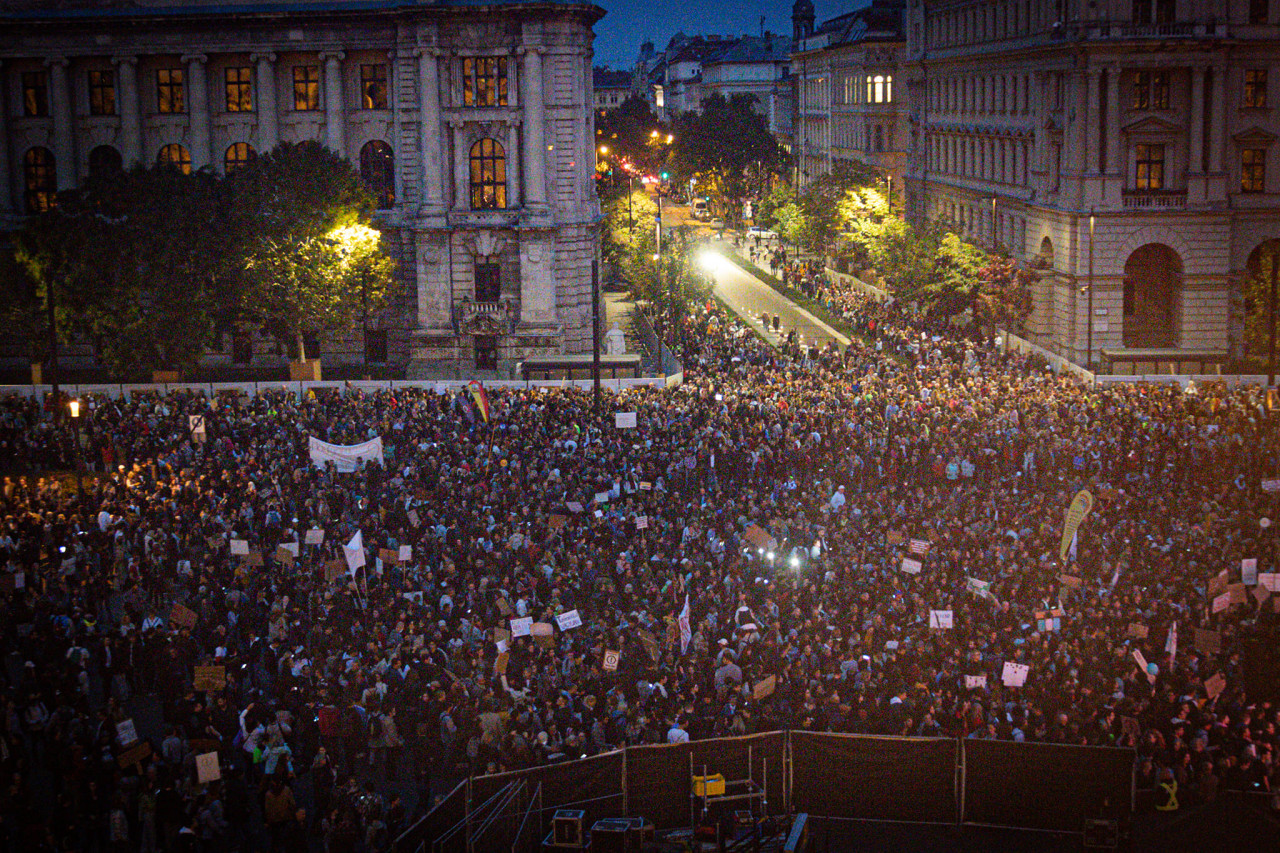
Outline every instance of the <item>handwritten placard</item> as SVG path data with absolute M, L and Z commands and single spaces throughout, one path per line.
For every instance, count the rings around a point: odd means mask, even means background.
M 949 629 L 953 628 L 953 611 L 949 609 L 945 610 L 931 610 L 929 619 L 930 629 Z
M 206 784 L 221 779 L 220 765 L 217 751 L 196 755 L 197 780 L 199 784 Z
M 1025 684 L 1029 670 L 1029 665 L 1006 661 L 1003 666 L 1002 675 L 1002 683 L 1007 687 L 1021 687 Z
M 530 636 L 531 632 L 531 628 L 533 621 L 532 617 L 527 616 L 525 617 L 519 617 L 511 619 L 509 623 L 512 637 Z
M 323 543 L 325 538 L 325 531 L 322 529 L 310 529 L 305 532 L 304 537 L 304 543 L 308 545 L 319 545 Z
M 637 428 L 637 412 L 619 412 L 615 414 L 615 428 L 624 429 Z
M 582 620 L 577 609 L 572 609 L 556 617 L 557 625 L 561 631 L 565 631 L 582 626 Z

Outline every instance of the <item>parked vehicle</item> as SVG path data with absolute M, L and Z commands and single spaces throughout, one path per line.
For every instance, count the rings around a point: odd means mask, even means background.
M 705 221 L 711 219 L 711 212 L 707 200 L 703 199 L 695 199 L 690 203 L 690 212 L 693 219 Z
M 777 233 L 762 226 L 756 226 L 752 225 L 747 231 L 747 236 L 761 239 L 762 240 L 773 240 L 777 239 Z

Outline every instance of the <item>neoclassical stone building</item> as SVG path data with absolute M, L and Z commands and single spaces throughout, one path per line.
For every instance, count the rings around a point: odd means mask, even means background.
M 49 4 L 35 0 L 0 1 L 0 160 L 5 178 L 0 197 L 0 215 L 10 227 L 94 170 L 162 160 L 193 169 L 229 170 L 282 141 L 318 140 L 349 158 L 380 199 L 379 220 L 405 280 L 403 300 L 364 329 L 318 337 L 322 357 L 330 363 L 363 359 L 406 365 L 411 377 L 506 369 L 525 355 L 588 352 L 591 344 L 591 274 L 598 251 L 598 205 L 593 185 L 592 25 L 604 12 L 588 2 L 505 0 L 484 5 L 463 0 L 333 0 L 327 2 L 208 0 Z M 208 355 L 213 362 L 270 363 L 281 358 L 274 343 L 229 336 Z

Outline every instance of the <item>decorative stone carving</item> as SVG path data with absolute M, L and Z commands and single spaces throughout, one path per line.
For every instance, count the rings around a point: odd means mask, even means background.
M 504 299 L 497 302 L 473 302 L 468 298 L 458 305 L 458 325 L 460 333 L 474 335 L 505 335 L 510 333 L 513 327 L 515 314 L 510 300 Z
M 473 242 L 477 256 L 490 257 L 500 252 L 505 242 L 503 235 L 486 230 L 478 230 L 475 235 Z

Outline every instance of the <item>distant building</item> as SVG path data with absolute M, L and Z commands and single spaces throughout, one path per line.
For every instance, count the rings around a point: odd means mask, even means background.
M 622 104 L 632 92 L 632 72 L 624 70 L 615 71 L 607 68 L 597 67 L 592 71 L 594 98 L 594 105 L 597 113 L 615 108 Z
M 380 200 L 379 224 L 403 275 L 404 298 L 365 329 L 312 336 L 326 362 L 379 362 L 406 366 L 410 376 L 506 369 L 526 355 L 588 352 L 591 344 L 591 274 L 598 250 L 592 85 L 592 25 L 604 12 L 590 3 L 509 0 L 486 5 L 450 0 L 421 5 L 393 0 L 333 0 L 322 5 L 298 0 L 104 3 L 0 1 L 0 158 L 8 182 L 0 190 L 0 218 L 10 229 L 92 171 L 160 161 L 191 169 L 231 170 L 281 141 L 318 140 L 351 160 Z M 215 364 L 281 364 L 280 344 L 256 334 L 226 335 L 208 356 Z
M 756 36 L 735 37 L 712 35 L 691 37 L 677 32 L 664 51 L 655 52 L 650 41 L 643 44 L 633 74 L 633 86 L 642 92 L 659 117 L 665 120 L 685 112 L 698 112 L 705 98 L 717 93 L 727 97 L 738 94 L 755 96 L 755 110 L 770 119 L 771 128 L 779 129 L 790 120 L 789 52 L 791 39 L 769 33 Z

